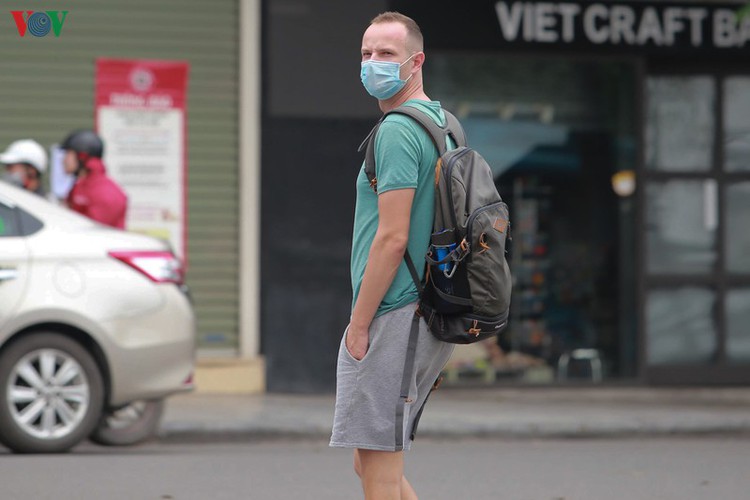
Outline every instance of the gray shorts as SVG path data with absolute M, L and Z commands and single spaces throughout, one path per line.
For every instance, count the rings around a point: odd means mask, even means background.
M 397 451 L 397 433 L 402 432 L 403 450 L 409 450 L 411 442 L 415 420 L 440 372 L 452 353 L 454 345 L 436 340 L 421 319 L 414 367 L 407 399 L 403 409 L 403 417 L 397 420 L 406 354 L 410 331 L 416 303 L 387 313 L 374 319 L 369 329 L 370 347 L 361 362 L 354 359 L 345 347 L 346 331 L 343 336 L 338 354 L 336 404 L 330 447 L 358 448 L 385 451 Z

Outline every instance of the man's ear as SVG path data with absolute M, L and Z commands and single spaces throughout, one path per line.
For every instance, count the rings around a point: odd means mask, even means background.
M 413 58 L 414 64 L 414 68 L 415 70 L 419 70 L 421 69 L 423 65 L 425 60 L 425 56 L 424 52 L 420 51 L 421 52 L 416 53 Z

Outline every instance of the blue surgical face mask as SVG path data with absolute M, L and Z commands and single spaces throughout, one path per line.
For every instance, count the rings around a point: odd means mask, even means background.
M 405 80 L 400 79 L 400 67 L 414 57 L 415 53 L 402 63 L 372 60 L 363 61 L 361 64 L 361 80 L 365 88 L 370 95 L 380 100 L 385 100 L 390 98 L 402 89 L 411 76 Z

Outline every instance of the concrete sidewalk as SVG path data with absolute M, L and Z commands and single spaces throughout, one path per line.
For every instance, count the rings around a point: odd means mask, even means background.
M 420 424 L 419 436 L 450 438 L 474 437 L 513 438 L 577 437 L 612 437 L 713 434 L 750 434 L 750 388 L 690 388 L 686 389 L 576 387 L 563 388 L 499 388 L 471 389 L 450 387 L 441 389 L 433 394 Z M 219 395 L 192 393 L 170 397 L 162 423 L 160 438 L 170 441 L 191 440 L 229 440 L 277 437 L 297 437 L 327 439 L 330 434 L 334 403 L 334 395 Z

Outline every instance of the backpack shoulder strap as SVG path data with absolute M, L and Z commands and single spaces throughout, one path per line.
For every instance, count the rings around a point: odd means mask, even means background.
M 465 133 L 458 119 L 451 113 L 443 109 L 446 119 L 446 125 L 442 127 L 438 125 L 428 116 L 420 110 L 410 106 L 401 106 L 388 112 L 381 117 L 359 147 L 358 153 L 365 149 L 365 172 L 372 187 L 376 191 L 376 178 L 374 145 L 377 132 L 385 117 L 393 113 L 403 114 L 412 118 L 428 133 L 438 150 L 441 157 L 447 150 L 446 137 L 450 136 L 457 147 L 466 146 L 466 138 Z
M 377 184 L 375 164 L 375 154 L 374 149 L 375 137 L 380 126 L 385 117 L 385 115 L 378 120 L 378 121 L 360 145 L 357 152 L 361 152 L 365 148 L 365 173 L 372 189 L 377 193 Z
M 451 113 L 444 109 L 443 111 L 446 117 L 446 127 L 448 130 L 449 135 L 450 135 L 457 147 L 467 146 L 467 142 L 465 133 L 462 126 L 457 118 Z
M 442 156 L 447 150 L 446 137 L 450 136 L 457 147 L 466 146 L 466 139 L 464 131 L 457 118 L 451 113 L 443 109 L 446 119 L 446 125 L 442 127 L 438 125 L 427 115 L 419 109 L 409 106 L 401 106 L 388 113 L 397 113 L 409 116 L 422 126 L 432 139 L 438 150 L 439 155 Z

